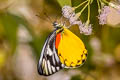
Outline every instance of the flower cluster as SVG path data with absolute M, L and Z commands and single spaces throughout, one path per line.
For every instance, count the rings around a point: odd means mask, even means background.
M 99 24 L 103 25 L 107 23 L 107 18 L 108 14 L 110 11 L 110 7 L 108 6 L 104 6 L 101 11 L 98 17 L 99 20 Z
M 87 23 L 89 22 L 83 23 L 82 22 L 79 18 L 80 14 L 79 16 L 79 12 L 77 15 L 74 10 L 76 9 L 69 6 L 64 6 L 62 9 L 62 13 L 64 17 L 68 19 L 70 23 L 70 25 L 74 25 L 77 24 L 79 26 L 80 32 L 81 33 L 85 35 L 91 35 L 92 31 L 92 29 L 91 24 Z
M 110 12 L 110 8 L 113 8 L 117 10 L 119 14 L 120 12 L 120 5 L 113 2 L 108 2 L 105 0 L 105 3 L 104 0 L 101 1 L 103 1 L 101 5 L 102 6 L 97 6 L 100 7 L 102 7 L 100 10 L 98 18 L 99 20 L 99 24 L 103 25 L 106 24 L 107 24 L 107 17 Z M 102 5 L 102 4 L 104 4 L 103 8 Z M 99 4 L 99 3 L 98 2 L 98 4 Z M 105 5 L 106 4 L 108 5 Z
M 92 34 L 92 28 L 91 24 L 87 25 L 88 24 L 84 23 L 80 25 L 79 24 L 80 33 L 85 33 L 83 34 L 88 35 Z
M 62 9 L 62 13 L 64 17 L 68 19 L 73 15 L 75 15 L 74 9 L 70 6 L 64 6 Z
M 79 27 L 81 35 L 82 34 L 87 35 L 91 35 L 92 33 L 92 25 L 90 23 L 90 6 L 92 2 L 91 0 L 85 0 L 85 1 L 81 3 L 77 6 L 73 7 L 69 6 L 64 6 L 62 9 L 62 13 L 65 18 L 68 19 L 68 20 L 70 24 L 71 25 L 75 25 L 76 23 Z M 106 0 L 97 0 L 98 7 L 98 11 L 99 15 L 98 14 L 99 24 L 102 25 L 107 24 L 107 17 L 110 12 L 110 9 L 111 7 L 115 9 L 120 13 L 120 5 L 114 2 L 109 2 Z M 82 22 L 82 19 L 81 21 L 80 17 L 82 13 L 88 6 L 88 17 L 86 21 L 87 22 Z M 81 11 L 76 13 L 75 10 L 81 6 L 81 5 L 85 5 L 84 4 L 86 5 L 81 9 Z M 120 3 L 120 0 L 118 0 L 119 1 Z
M 76 22 L 78 18 L 77 19 L 76 15 L 74 11 L 74 8 L 73 8 L 69 6 L 65 6 L 62 8 L 62 12 L 63 16 L 69 20 L 70 24 L 74 24 L 75 20 Z

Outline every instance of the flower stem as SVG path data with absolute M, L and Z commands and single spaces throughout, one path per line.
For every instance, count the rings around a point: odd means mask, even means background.
M 101 1 L 97 0 L 98 8 L 98 12 L 99 14 L 101 9 L 100 8 L 100 2 Z
M 75 15 L 80 16 L 83 11 L 85 10 L 89 3 L 89 1 L 82 9 L 82 10 Z
M 103 0 L 101 1 L 107 4 L 108 4 L 110 3 L 106 0 Z
M 74 7 L 75 9 L 78 8 L 87 2 L 89 2 L 87 0 L 83 2 L 78 5 L 79 6 Z
M 90 3 L 88 6 L 88 17 L 87 22 L 89 25 L 90 21 Z

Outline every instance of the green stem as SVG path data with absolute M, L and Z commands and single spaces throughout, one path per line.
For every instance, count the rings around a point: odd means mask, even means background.
M 87 2 L 89 1 L 85 1 L 81 3 L 77 6 L 73 8 L 75 8 L 75 9 L 81 6 Z
M 89 25 L 90 21 L 90 3 L 88 6 L 88 17 L 87 22 Z
M 103 0 L 101 1 L 107 4 L 108 4 L 110 3 L 106 0 Z
M 85 10 L 89 3 L 89 1 L 82 9 L 78 14 L 77 12 L 77 16 L 80 16 L 83 11 Z
M 97 0 L 98 8 L 98 12 L 99 14 L 101 9 L 100 8 L 100 2 L 101 1 Z
M 100 0 L 98 1 L 101 3 L 104 3 Z

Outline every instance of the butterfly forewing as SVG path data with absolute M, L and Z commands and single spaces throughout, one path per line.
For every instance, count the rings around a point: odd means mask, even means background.
M 45 42 L 45 43 L 42 50 L 39 62 L 38 67 L 38 71 L 40 75 L 44 75 L 47 76 L 52 74 L 58 71 L 64 67 L 64 63 L 63 65 L 60 61 L 57 53 L 57 49 L 55 47 L 56 36 L 57 34 L 56 33 L 57 29 L 55 30 L 50 34 Z

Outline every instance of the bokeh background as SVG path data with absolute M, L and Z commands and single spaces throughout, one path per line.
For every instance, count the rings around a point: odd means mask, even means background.
M 48 17 L 50 17 L 52 21 L 59 20 L 61 17 L 61 4 L 69 3 L 69 1 L 72 6 L 75 6 L 79 4 L 82 0 L 71 0 L 0 0 L 0 80 L 120 80 L 120 16 L 115 9 L 111 8 L 111 12 L 110 12 L 108 17 L 107 18 L 107 22 L 108 24 L 103 26 L 99 25 L 97 17 L 98 16 L 97 9 L 97 5 L 96 0 L 94 0 L 91 6 L 91 21 L 93 28 L 93 34 L 89 36 L 87 36 L 80 34 L 79 29 L 77 25 L 71 27 L 70 30 L 73 32 L 83 40 L 88 51 L 88 56 L 87 60 L 85 64 L 79 68 L 73 69 L 65 69 L 60 71 L 53 75 L 48 77 L 40 76 L 37 71 L 37 66 L 41 50 L 45 40 L 49 34 L 54 29 L 51 22 Z M 87 9 L 81 17 L 85 22 L 87 12 Z M 45 12 L 49 16 L 47 16 L 44 15 Z

